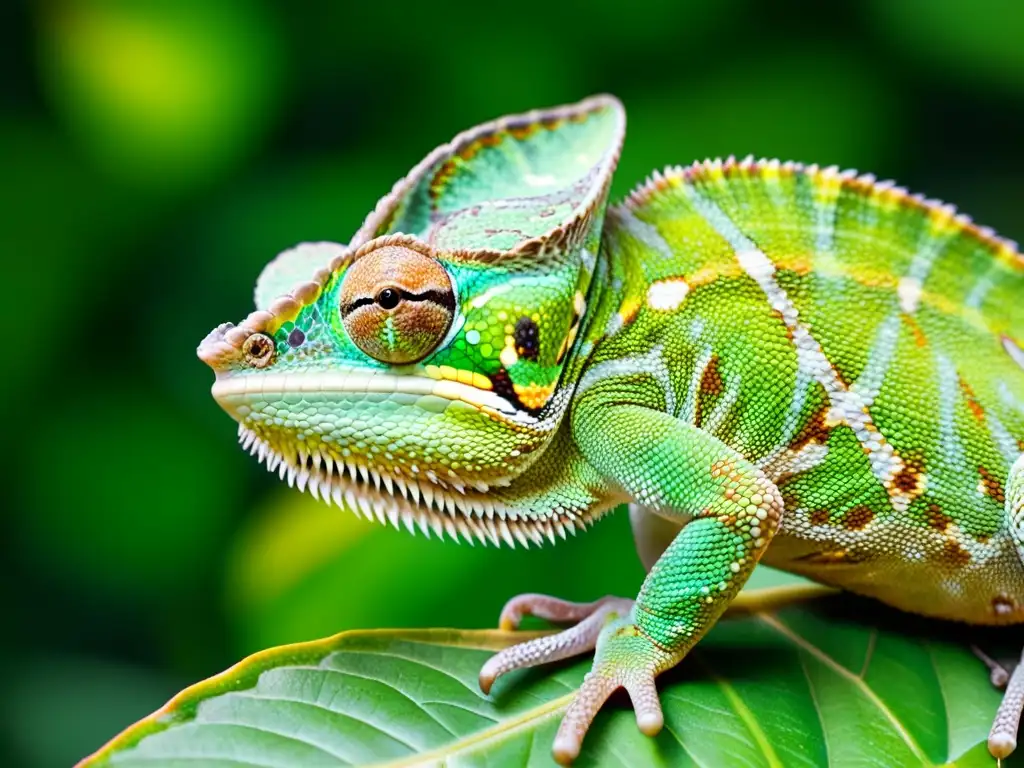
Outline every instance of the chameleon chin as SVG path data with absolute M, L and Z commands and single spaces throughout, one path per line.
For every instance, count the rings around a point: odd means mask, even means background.
M 568 630 L 508 648 L 487 661 L 479 675 L 483 691 L 508 671 L 597 650 L 592 669 L 567 711 L 552 746 L 558 762 L 572 762 L 596 713 L 616 688 L 628 690 L 641 731 L 655 735 L 664 723 L 654 678 L 683 659 L 733 600 L 759 560 L 918 614 L 977 624 L 1024 622 L 1024 261 L 1014 246 L 951 208 L 865 175 L 789 162 L 717 160 L 658 171 L 619 203 L 606 203 L 625 131 L 624 109 L 613 97 L 599 96 L 578 104 L 509 117 L 472 129 L 432 152 L 383 198 L 348 244 L 303 244 L 272 261 L 256 283 L 256 311 L 238 325 L 220 325 L 200 345 L 198 355 L 216 371 L 213 396 L 238 423 L 242 444 L 298 488 L 380 522 L 506 545 L 553 542 L 629 502 L 636 544 L 649 573 L 635 599 L 609 597 L 584 605 L 532 594 L 512 598 L 501 615 L 501 626 L 513 628 L 524 614 L 575 624 Z M 1011 675 L 988 742 L 993 756 L 1013 752 L 1024 695 L 1024 664 Z

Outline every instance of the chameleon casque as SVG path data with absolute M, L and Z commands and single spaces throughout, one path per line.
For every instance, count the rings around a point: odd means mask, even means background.
M 905 611 L 978 625 L 1024 622 L 1024 260 L 1014 245 L 943 205 L 856 173 L 775 161 L 709 161 L 654 174 L 619 204 L 605 207 L 626 124 L 621 104 L 601 95 L 578 104 L 509 117 L 467 131 L 428 155 L 383 198 L 348 244 L 303 244 L 271 261 L 256 283 L 256 310 L 239 325 L 219 325 L 197 352 L 216 372 L 213 397 L 238 422 L 242 443 L 292 484 L 373 520 L 497 544 L 554 541 L 628 502 L 637 550 L 649 572 L 635 600 L 611 597 L 580 605 L 541 595 L 520 595 L 505 605 L 501 626 L 514 627 L 525 613 L 576 625 L 562 632 L 508 648 L 487 661 L 479 677 L 484 692 L 504 672 L 596 650 L 593 667 L 561 723 L 552 749 L 559 763 L 574 760 L 592 719 L 615 688 L 628 690 L 641 731 L 654 735 L 663 723 L 654 677 L 677 664 L 722 614 L 759 561 L 883 601 Z M 1024 692 L 1024 671 L 1013 675 L 988 743 L 997 758 L 1013 751 Z

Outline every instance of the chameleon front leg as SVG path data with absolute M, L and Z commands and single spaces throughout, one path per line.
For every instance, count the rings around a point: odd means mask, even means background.
M 626 688 L 633 702 L 640 730 L 653 736 L 664 722 L 653 678 L 677 664 L 715 622 L 742 587 L 779 525 L 783 506 L 778 490 L 758 469 L 718 439 L 667 414 L 640 406 L 594 402 L 577 404 L 573 414 L 573 435 L 586 459 L 610 481 L 622 487 L 637 502 L 663 516 L 690 519 L 651 569 L 634 604 L 628 611 L 621 611 L 621 603 L 595 610 L 582 624 L 548 640 L 560 650 L 543 659 L 529 643 L 504 650 L 487 664 L 485 671 L 503 671 L 568 656 L 566 645 L 582 653 L 590 644 L 578 642 L 581 628 L 587 623 L 585 634 L 596 643 L 594 664 L 568 709 L 556 735 L 552 753 L 561 764 L 571 762 L 578 754 L 585 734 L 598 711 L 617 688 Z
M 992 682 L 998 686 L 1001 681 L 1006 686 L 1004 696 L 995 716 L 988 740 L 989 751 L 996 758 L 1006 758 L 1015 750 L 1019 725 L 1024 705 L 1024 655 L 1021 660 L 1007 680 L 1005 670 L 1001 676 L 987 657 L 982 657 L 992 672 Z M 1005 505 L 1008 526 L 1023 565 L 1024 563 L 1024 453 L 1011 466 L 1006 486 Z

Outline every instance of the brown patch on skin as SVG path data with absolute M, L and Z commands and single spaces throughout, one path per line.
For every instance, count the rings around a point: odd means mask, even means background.
M 967 404 L 972 413 L 979 421 L 983 421 L 985 416 L 984 410 L 978 401 L 974 392 L 967 382 L 962 377 L 958 377 L 958 382 Z
M 987 495 L 1001 505 L 1005 503 L 1005 490 L 1000 480 L 983 466 L 979 466 L 978 471 L 981 478 L 982 486 L 986 495 Z
M 463 148 L 458 154 L 459 157 L 466 161 L 470 160 L 482 149 L 496 146 L 502 142 L 504 136 L 499 133 L 482 136 L 476 141 Z
M 913 494 L 919 490 L 925 469 L 923 455 L 909 453 L 902 457 L 903 467 L 894 476 L 892 480 L 893 487 L 906 494 Z
M 829 511 L 824 509 L 819 509 L 813 511 L 810 515 L 809 519 L 812 526 L 819 526 L 828 524 L 830 517 Z
M 946 561 L 957 566 L 964 566 L 970 563 L 972 559 L 970 553 L 958 542 L 952 539 L 946 541 L 943 550 L 943 556 Z
M 873 520 L 875 513 L 871 508 L 865 505 L 860 505 L 849 510 L 845 515 L 843 519 L 843 525 L 849 530 L 862 530 Z
M 976 541 L 980 544 L 987 545 L 991 540 L 991 534 L 975 534 L 974 537 Z
M 719 370 L 719 357 L 716 355 L 712 355 L 709 360 L 703 374 L 699 385 L 701 394 L 710 395 L 720 395 L 724 390 L 724 385 Z
M 934 503 L 929 505 L 926 511 L 925 519 L 930 527 L 940 532 L 945 532 L 952 523 L 952 518 L 942 512 L 939 505 Z
M 901 316 L 910 329 L 914 337 L 915 342 L 918 347 L 926 347 L 928 343 L 927 338 L 922 329 L 914 317 L 910 315 L 904 314 Z
M 521 141 L 531 136 L 539 130 L 539 126 L 535 123 L 526 123 L 526 124 L 511 126 L 508 127 L 508 133 L 516 140 Z
M 695 426 L 700 427 L 703 423 L 705 409 L 708 404 L 707 399 L 721 394 L 724 390 L 723 382 L 719 370 L 719 358 L 716 354 L 711 356 L 702 376 L 699 385 L 694 417 Z
M 1016 608 L 1015 600 L 1005 595 L 1001 594 L 992 598 L 991 603 L 992 611 L 998 616 L 1005 616 L 1014 612 Z
M 797 498 L 793 495 L 782 491 L 781 494 L 783 504 L 783 508 L 787 510 L 795 510 L 798 506 Z
M 826 442 L 830 433 L 830 429 L 827 425 L 827 418 L 830 407 L 825 403 L 819 410 L 814 413 L 788 446 L 791 451 L 798 452 L 811 443 L 817 443 L 822 444 Z
M 631 297 L 626 299 L 620 307 L 617 313 L 623 318 L 623 326 L 631 323 L 635 318 L 640 308 L 642 303 L 640 299 L 635 297 Z
M 444 188 L 455 172 L 456 168 L 456 164 L 454 159 L 449 159 L 442 164 L 435 173 L 428 186 L 428 195 L 434 202 L 439 198 Z

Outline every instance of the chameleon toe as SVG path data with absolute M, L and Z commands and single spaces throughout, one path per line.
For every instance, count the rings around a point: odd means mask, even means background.
M 989 736 L 988 741 L 988 747 L 991 755 L 999 759 L 1006 759 L 1013 753 L 1016 748 L 1016 739 L 1011 735 L 1007 733 L 996 733 Z
M 603 626 L 611 618 L 629 611 L 634 601 L 613 597 L 606 597 L 592 603 L 571 603 L 542 595 L 525 595 L 512 599 L 502 612 L 503 624 L 507 612 L 515 614 L 529 606 L 541 606 L 534 615 L 550 618 L 556 615 L 563 620 L 569 616 L 583 616 L 582 621 L 570 628 L 560 632 L 526 641 L 504 649 L 484 663 L 479 675 L 479 684 L 484 693 L 488 693 L 497 677 L 512 670 L 526 668 L 571 657 L 593 650 Z

